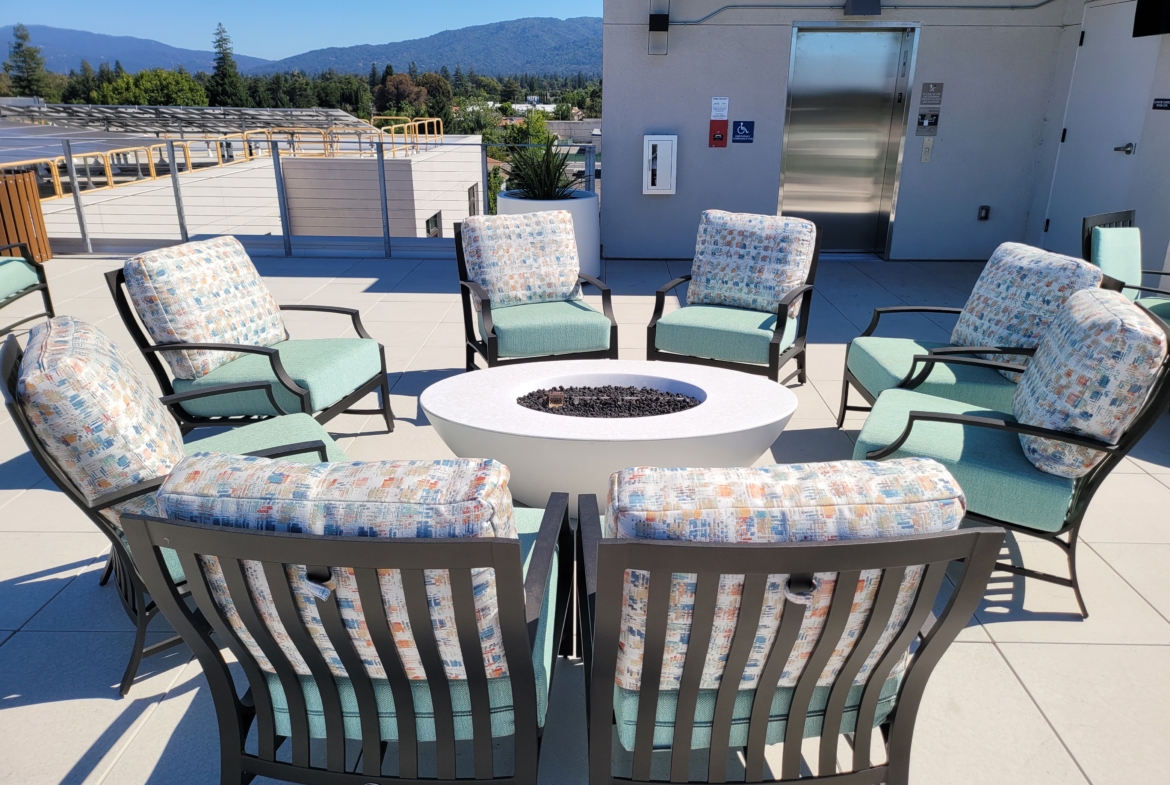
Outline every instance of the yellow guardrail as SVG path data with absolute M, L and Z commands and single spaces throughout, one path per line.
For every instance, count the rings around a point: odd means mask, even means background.
M 180 174 L 193 171 L 196 166 L 190 145 L 204 143 L 208 147 L 206 162 L 220 167 L 271 155 L 271 142 L 275 141 L 283 154 L 306 157 L 371 156 L 376 155 L 376 144 L 382 142 L 386 157 L 407 156 L 444 141 L 444 129 L 441 118 L 411 118 L 403 116 L 378 115 L 372 118 L 368 127 L 337 126 L 325 129 L 313 128 L 279 127 L 218 135 L 188 136 L 176 140 L 172 134 L 163 134 L 158 138 L 170 140 L 182 154 L 182 163 L 175 161 Z M 73 154 L 79 170 L 90 186 L 86 191 L 117 187 L 138 181 L 138 178 L 115 181 L 114 166 L 138 166 L 143 178 L 158 179 L 160 165 L 168 164 L 166 141 L 155 144 Z M 53 185 L 53 195 L 47 199 L 65 197 L 61 173 L 66 164 L 63 156 L 0 164 L 2 170 L 43 166 L 47 168 Z M 92 171 L 95 163 L 105 184 L 95 184 Z

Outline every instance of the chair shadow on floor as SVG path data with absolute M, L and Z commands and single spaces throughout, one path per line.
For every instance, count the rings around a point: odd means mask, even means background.
M 983 600 L 973 619 L 982 624 L 1028 621 L 1056 621 L 1081 623 L 1085 621 L 1078 610 L 1072 590 L 1058 587 L 1059 591 L 1066 593 L 1069 611 L 1034 611 L 1024 608 L 1029 587 L 1035 587 L 1036 581 L 1001 571 L 994 571 L 991 576 Z M 1016 535 L 1007 531 L 998 561 L 1019 566 L 1026 566 Z M 1042 545 L 1056 550 L 1056 546 L 1044 542 Z

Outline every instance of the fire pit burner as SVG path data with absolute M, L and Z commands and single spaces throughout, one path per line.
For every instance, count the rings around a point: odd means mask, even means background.
M 630 418 L 654 416 L 684 411 L 699 405 L 700 401 L 692 396 L 643 387 L 606 385 L 602 386 L 574 386 L 535 390 L 516 399 L 519 405 L 533 410 L 567 416 L 602 418 Z

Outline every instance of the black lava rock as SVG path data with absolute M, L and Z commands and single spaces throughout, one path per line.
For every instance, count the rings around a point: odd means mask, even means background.
M 686 395 L 642 387 L 605 385 L 596 387 L 558 387 L 536 390 L 516 399 L 519 405 L 538 411 L 568 416 L 603 418 L 622 418 L 656 416 L 684 411 L 699 405 L 699 400 Z

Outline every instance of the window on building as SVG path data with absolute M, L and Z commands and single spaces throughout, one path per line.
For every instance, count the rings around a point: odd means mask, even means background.
M 478 183 L 471 185 L 468 189 L 468 216 L 474 216 L 479 214 L 479 190 Z
M 442 220 L 440 211 L 426 220 L 425 229 L 426 237 L 442 237 Z

